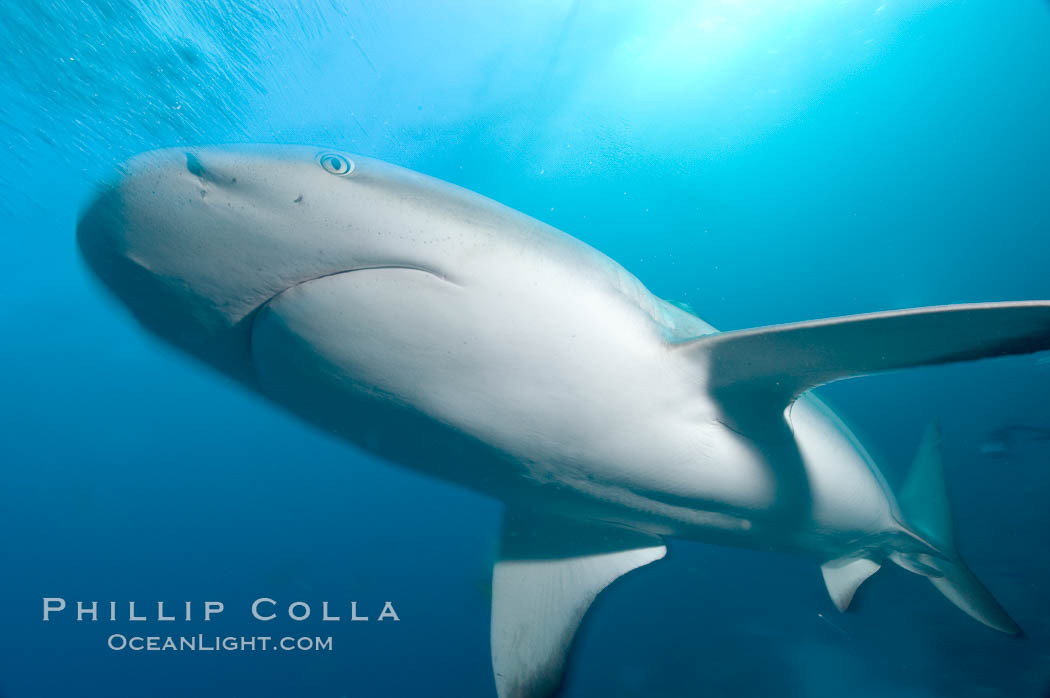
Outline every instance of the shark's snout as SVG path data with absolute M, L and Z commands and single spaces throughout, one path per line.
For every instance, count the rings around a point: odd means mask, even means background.
M 192 178 L 200 179 L 206 172 L 199 156 L 192 151 L 159 150 L 137 156 L 117 166 L 82 212 L 77 224 L 76 237 L 81 254 L 92 270 L 108 285 L 121 284 L 121 274 L 135 255 L 142 243 L 151 238 L 155 241 L 166 232 L 163 225 L 165 218 L 172 220 L 171 203 L 179 198 L 179 188 L 183 189 L 182 196 L 191 194 Z M 166 198 L 170 202 L 167 212 L 161 205 Z
M 87 266 L 107 288 L 146 328 L 197 356 L 235 374 L 240 371 L 246 349 L 245 330 L 240 326 L 250 310 L 238 302 L 262 283 L 235 272 L 239 247 L 242 260 L 247 246 L 234 193 L 226 184 L 237 179 L 230 161 L 204 151 L 175 149 L 146 153 L 121 164 L 84 209 L 75 228 L 78 247 Z
M 364 209 L 354 205 L 351 158 L 309 147 L 235 146 L 220 148 L 177 148 L 148 152 L 124 162 L 84 209 L 76 227 L 77 244 L 88 267 L 145 327 L 174 344 L 230 372 L 246 360 L 247 325 L 255 311 L 273 297 L 300 282 L 372 263 L 347 213 Z

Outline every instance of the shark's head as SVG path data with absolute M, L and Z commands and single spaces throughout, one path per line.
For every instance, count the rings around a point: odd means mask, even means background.
M 349 270 L 380 266 L 402 266 L 431 269 L 437 260 L 426 257 L 426 247 L 412 242 L 412 228 L 462 190 L 395 166 L 333 150 L 308 147 L 240 146 L 159 150 L 135 157 L 121 166 L 117 177 L 102 189 L 81 216 L 76 232 L 80 249 L 90 268 L 146 327 L 167 340 L 227 372 L 238 375 L 244 370 L 251 319 L 255 311 L 281 292 L 309 280 Z

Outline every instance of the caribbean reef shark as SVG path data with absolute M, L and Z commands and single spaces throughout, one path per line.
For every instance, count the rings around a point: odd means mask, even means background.
M 501 552 L 492 579 L 491 653 L 499 697 L 546 696 L 558 688 L 574 633 L 595 596 L 619 576 L 664 557 L 668 538 L 807 554 L 820 563 L 831 599 L 845 611 L 859 585 L 889 561 L 928 579 L 953 603 L 983 624 L 1010 634 L 1020 629 L 962 561 L 955 546 L 936 427 L 926 430 L 905 486 L 895 495 L 862 444 L 810 390 L 828 382 L 884 371 L 1050 349 L 1050 301 L 1030 301 L 919 308 L 722 332 L 680 307 L 656 297 L 623 267 L 582 242 L 522 213 L 443 181 L 364 157 L 309 147 L 240 146 L 152 151 L 126 162 L 82 214 L 76 231 L 80 249 L 90 268 L 150 331 L 308 421 L 394 463 L 473 489 L 505 502 Z

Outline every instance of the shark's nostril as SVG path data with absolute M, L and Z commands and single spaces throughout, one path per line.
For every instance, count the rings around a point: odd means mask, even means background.
M 193 154 L 189 152 L 185 152 L 186 160 L 186 169 L 192 174 L 198 177 L 204 178 L 206 175 L 206 171 L 197 157 Z

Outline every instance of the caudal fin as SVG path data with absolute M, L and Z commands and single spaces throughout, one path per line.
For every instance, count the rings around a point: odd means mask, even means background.
M 968 568 L 956 549 L 954 530 L 945 483 L 941 447 L 941 434 L 939 424 L 934 421 L 927 429 L 914 460 L 911 471 L 898 499 L 906 524 L 935 548 L 937 553 L 914 551 L 897 551 L 889 557 L 903 568 L 927 577 L 942 594 L 958 607 L 975 619 L 992 628 L 1010 634 L 1018 634 L 1021 630 L 989 591 Z

